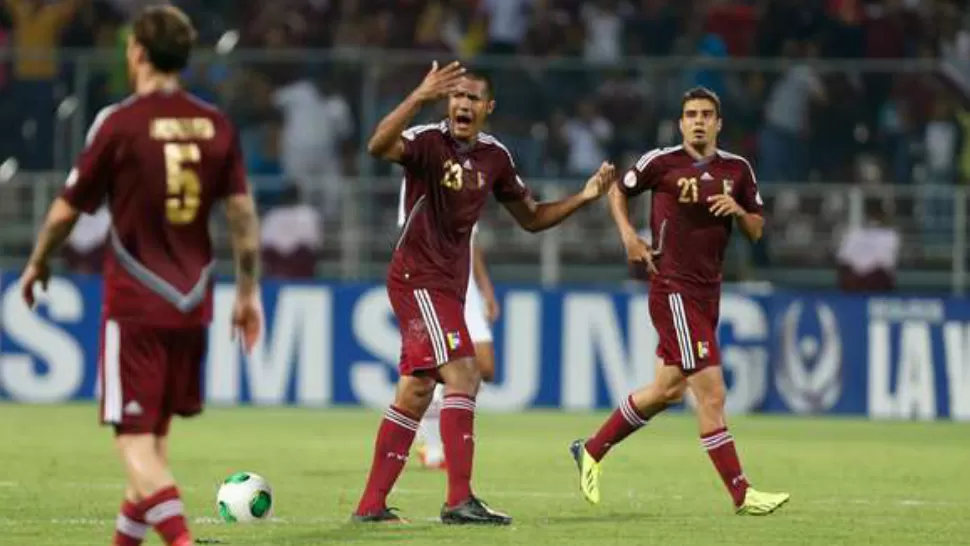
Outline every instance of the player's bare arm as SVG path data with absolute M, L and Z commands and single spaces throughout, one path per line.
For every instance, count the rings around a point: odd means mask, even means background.
M 629 197 L 622 191 L 618 185 L 614 185 L 610 188 L 608 197 L 610 212 L 619 232 L 622 242 L 627 253 L 628 262 L 632 264 L 644 263 L 649 273 L 658 274 L 654 261 L 655 253 L 639 235 L 633 225 L 629 215 Z
M 558 201 L 546 203 L 538 203 L 530 197 L 521 200 L 502 203 L 522 228 L 531 232 L 539 232 L 555 226 L 581 208 L 595 201 L 608 191 L 609 187 L 615 182 L 616 175 L 615 168 L 611 163 L 604 162 L 593 176 L 589 178 L 582 191 L 564 199 Z
M 61 245 L 71 232 L 80 215 L 79 211 L 73 207 L 62 198 L 58 198 L 54 201 L 39 235 L 37 242 L 20 281 L 23 298 L 27 305 L 32 308 L 35 303 L 33 287 L 36 282 L 40 282 L 45 290 L 50 276 L 49 260 L 50 254 Z
M 380 122 L 368 143 L 368 153 L 375 157 L 399 163 L 404 153 L 404 146 L 401 135 L 426 102 L 442 99 L 451 93 L 465 72 L 464 68 L 456 61 L 440 69 L 436 60 L 422 82 L 413 92 Z
M 227 214 L 234 256 L 237 287 L 237 295 L 232 317 L 233 328 L 241 333 L 247 350 L 251 350 L 259 335 L 262 321 L 257 289 L 260 275 L 260 251 L 258 218 L 252 196 L 248 194 L 231 196 L 227 201 Z
M 500 312 L 500 308 L 494 292 L 494 288 L 487 270 L 484 254 L 479 245 L 475 245 L 472 250 L 473 256 L 473 274 L 477 285 L 485 302 L 486 310 L 486 317 L 490 323 L 498 319 Z
M 730 216 L 734 217 L 742 231 L 750 240 L 755 242 L 761 239 L 763 234 L 764 220 L 761 215 L 747 212 L 738 204 L 732 196 L 723 194 L 710 197 L 707 201 L 711 204 L 709 209 L 712 214 L 718 217 Z

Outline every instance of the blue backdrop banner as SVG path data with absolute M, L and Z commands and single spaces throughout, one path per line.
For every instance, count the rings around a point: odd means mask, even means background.
M 719 331 L 730 411 L 857 415 L 875 418 L 970 420 L 970 303 L 966 300 L 935 297 L 858 297 L 787 292 L 757 295 L 728 291 L 722 299 Z M 400 341 L 384 288 L 378 284 L 269 283 L 262 289 L 268 330 L 251 357 L 245 358 L 230 337 L 229 315 L 234 289 L 230 283 L 217 285 L 205 381 L 207 401 L 212 404 L 288 404 L 305 406 L 354 405 L 384 406 L 392 397 Z M 545 290 L 528 286 L 499 286 L 503 315 L 495 327 L 498 378 L 480 395 L 479 408 L 507 411 L 539 407 L 584 410 L 609 408 L 634 388 L 652 380 L 656 341 L 643 292 L 582 289 Z M 15 275 L 0 275 L 0 399 L 50 403 L 95 398 L 99 340 L 101 281 L 93 277 L 59 277 L 52 280 L 44 303 L 33 313 L 20 300 Z

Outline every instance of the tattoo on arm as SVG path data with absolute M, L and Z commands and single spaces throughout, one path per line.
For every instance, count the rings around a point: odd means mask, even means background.
M 29 260 L 32 263 L 40 264 L 48 261 L 51 253 L 62 245 L 70 234 L 79 217 L 80 213 L 62 199 L 58 199 L 53 204 L 43 227 L 38 235 L 37 241 Z
M 235 258 L 235 266 L 237 281 L 237 289 L 240 293 L 249 294 L 254 292 L 259 281 L 260 267 L 259 223 L 251 195 L 231 197 L 227 205 L 227 213 L 231 237 L 231 241 Z

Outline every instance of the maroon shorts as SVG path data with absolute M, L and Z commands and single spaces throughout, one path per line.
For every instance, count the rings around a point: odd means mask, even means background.
M 163 328 L 109 320 L 103 321 L 101 337 L 101 356 L 99 362 L 101 423 L 114 425 L 118 434 L 134 434 L 149 433 L 165 437 L 173 414 L 188 417 L 200 413 L 203 407 L 202 374 L 207 347 L 207 327 L 179 328 Z
M 719 299 L 698 298 L 678 292 L 669 292 L 652 287 L 649 293 L 649 310 L 654 327 L 659 337 L 657 356 L 662 359 L 665 365 L 679 366 L 685 374 L 690 374 L 706 367 L 720 365 L 720 354 L 716 336 L 719 314 Z
M 464 306 L 460 300 L 437 290 L 388 288 L 389 299 L 398 322 L 402 341 L 399 368 L 400 375 L 419 375 L 423 373 L 435 375 L 439 366 L 458 359 L 475 356 L 474 348 L 464 318 Z

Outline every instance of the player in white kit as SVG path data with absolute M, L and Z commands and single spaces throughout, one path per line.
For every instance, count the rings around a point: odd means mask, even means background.
M 484 254 L 475 242 L 478 231 L 477 223 L 473 229 L 471 241 L 471 266 L 464 308 L 465 320 L 470 336 L 475 348 L 476 364 L 484 382 L 490 382 L 494 379 L 495 369 L 493 341 L 491 325 L 498 317 L 499 308 L 484 260 Z M 443 394 L 443 385 L 437 385 L 433 400 L 421 421 L 418 431 L 418 453 L 421 464 L 428 468 L 444 469 L 446 465 L 440 431 L 439 417 Z M 405 185 L 402 181 L 399 204 L 398 227 L 402 227 L 406 218 L 404 206 Z

